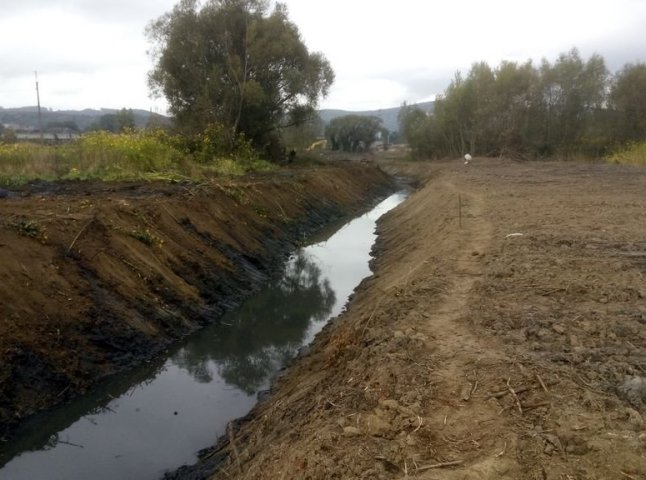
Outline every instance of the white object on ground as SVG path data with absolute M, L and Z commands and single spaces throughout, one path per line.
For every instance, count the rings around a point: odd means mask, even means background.
M 472 156 L 468 153 L 464 156 L 465 161 L 465 165 L 466 165 L 472 160 Z
M 505 236 L 507 237 L 504 238 L 510 238 L 524 236 L 524 234 L 522 233 L 511 233 Z

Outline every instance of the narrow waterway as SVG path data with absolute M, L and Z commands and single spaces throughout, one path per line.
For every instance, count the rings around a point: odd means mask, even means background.
M 272 377 L 304 345 L 309 344 L 329 319 L 339 314 L 356 286 L 369 274 L 370 249 L 375 239 L 375 222 L 382 215 L 403 201 L 406 194 L 398 193 L 386 199 L 368 213 L 347 223 L 310 246 L 299 249 L 286 263 L 282 278 L 255 295 L 215 325 L 198 332 L 163 359 L 113 379 L 90 395 L 29 422 L 11 444 L 0 444 L 0 480 L 70 480 L 159 479 L 165 472 L 197 461 L 197 451 L 213 444 L 224 432 L 228 422 L 247 413 L 257 401 L 257 392 L 268 388 Z

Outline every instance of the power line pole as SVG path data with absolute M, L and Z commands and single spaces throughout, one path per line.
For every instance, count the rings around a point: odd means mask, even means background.
M 40 101 L 39 88 L 38 75 L 36 70 L 35 73 L 36 86 L 37 100 L 38 116 L 39 122 L 40 136 L 41 144 L 44 144 L 44 134 L 43 130 L 42 117 Z

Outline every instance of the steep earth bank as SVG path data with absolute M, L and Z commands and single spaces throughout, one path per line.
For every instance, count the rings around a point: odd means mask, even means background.
M 416 175 L 426 183 L 407 200 L 380 221 L 374 276 L 362 283 L 347 312 L 327 326 L 314 342 L 309 354 L 295 363 L 274 385 L 272 395 L 230 431 L 196 468 L 179 471 L 171 478 L 308 479 L 360 478 L 491 479 L 646 479 L 646 282 L 646 195 L 646 170 L 595 164 L 526 163 L 478 158 L 467 167 L 460 162 L 389 166 L 395 171 Z
M 11 431 L 26 417 L 82 393 L 104 377 L 149 359 L 178 339 L 219 317 L 267 280 L 289 251 L 309 234 L 330 221 L 366 208 L 371 201 L 393 189 L 393 180 L 377 168 L 350 164 L 344 166 L 295 169 L 204 184 L 110 184 L 66 183 L 30 185 L 12 193 L 3 189 L 0 201 L 0 413 L 0 439 L 7 441 Z

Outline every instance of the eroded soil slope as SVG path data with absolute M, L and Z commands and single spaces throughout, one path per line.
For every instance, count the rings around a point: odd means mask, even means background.
M 183 478 L 199 478 L 220 460 L 224 465 L 214 478 L 277 479 L 381 478 L 472 479 L 646 479 L 646 199 L 646 171 L 606 165 L 514 162 L 479 158 L 470 164 L 452 163 L 390 166 L 422 179 L 426 184 L 381 221 L 374 276 L 362 284 L 348 311 L 319 334 L 309 354 L 293 365 L 276 383 L 271 399 L 261 403 L 205 460 L 201 468 Z
M 0 439 L 22 418 L 80 393 L 105 376 L 152 357 L 170 343 L 218 317 L 266 280 L 276 265 L 304 236 L 331 220 L 366 207 L 375 198 L 393 188 L 391 179 L 375 167 L 351 165 L 290 170 L 205 184 L 104 184 L 70 183 L 33 185 L 14 192 L 2 191 L 0 209 Z

